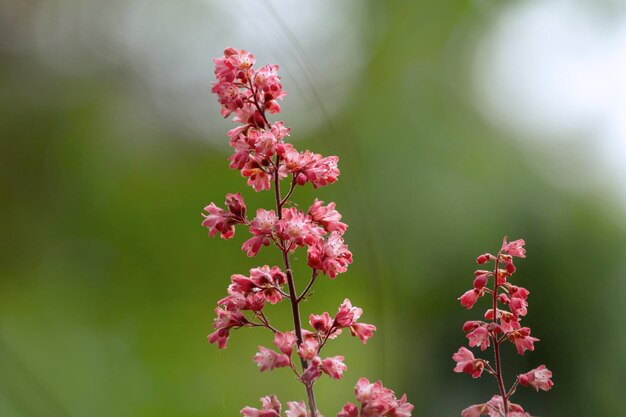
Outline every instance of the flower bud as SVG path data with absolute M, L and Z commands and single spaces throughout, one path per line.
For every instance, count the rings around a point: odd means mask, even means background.
M 513 263 L 511 262 L 507 262 L 505 265 L 506 270 L 509 274 L 513 274 L 514 273 L 516 269 Z
M 477 263 L 479 264 L 483 264 L 489 261 L 490 257 L 490 255 L 488 254 L 481 254 L 476 260 Z
M 488 277 L 488 275 L 487 274 L 483 274 L 476 277 L 473 284 L 474 284 L 474 288 L 478 290 L 482 289 L 486 285 Z

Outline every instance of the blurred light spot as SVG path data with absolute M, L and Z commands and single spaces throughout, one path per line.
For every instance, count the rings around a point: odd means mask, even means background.
M 223 134 L 229 126 L 220 120 L 217 102 L 210 92 L 210 84 L 213 78 L 213 58 L 219 56 L 228 45 L 255 53 L 258 64 L 279 63 L 288 97 L 283 101 L 283 112 L 280 117 L 301 136 L 307 128 L 311 129 L 328 122 L 328 116 L 340 110 L 357 79 L 366 57 L 365 29 L 367 8 L 359 0 L 340 1 L 328 0 L 302 3 L 285 0 L 259 1 L 231 0 L 213 1 L 199 0 L 180 2 L 137 0 L 127 1 L 83 1 L 60 0 L 41 2 L 35 12 L 32 45 L 39 57 L 52 69 L 73 76 L 82 76 L 104 72 L 124 73 L 130 77 L 128 92 L 147 99 L 156 119 L 200 137 L 212 137 L 223 143 Z
M 504 9 L 480 44 L 476 58 L 476 79 L 478 104 L 486 119 L 498 127 L 522 139 L 524 143 L 542 151 L 553 162 L 547 167 L 543 158 L 540 168 L 544 171 L 549 179 L 565 186 L 588 190 L 600 188 L 613 192 L 617 188 L 626 202 L 626 28 L 626 5 L 582 1 L 549 0 L 520 2 Z

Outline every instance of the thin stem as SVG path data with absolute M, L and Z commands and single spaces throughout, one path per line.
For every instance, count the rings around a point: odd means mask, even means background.
M 313 270 L 311 278 L 307 286 L 302 293 L 297 299 L 298 303 L 302 301 L 305 297 L 310 289 L 313 285 L 318 275 L 319 270 Z
M 506 397 L 509 398 L 514 394 L 519 383 L 519 379 L 516 379 L 515 383 L 513 385 L 508 392 Z
M 300 346 L 303 341 L 298 299 L 288 253 L 292 246 L 285 247 L 285 242 L 281 239 L 275 240 L 282 253 L 284 268 L 286 274 L 289 291 L 289 298 L 291 303 L 295 334 L 297 339 L 297 345 Z M 290 190 L 285 198 L 285 200 L 281 199 L 279 170 L 280 162 L 280 156 L 277 154 L 275 159 L 273 180 L 274 184 L 276 207 L 278 219 L 282 219 L 282 207 L 286 200 L 291 194 L 295 186 L 295 180 L 292 180 L 292 185 Z M 312 417 L 317 417 L 318 415 L 312 384 L 305 384 L 308 401 Z M 249 87 L 252 93 L 254 104 L 261 115 L 267 127 L 271 129 L 271 125 L 266 116 L 264 110 L 260 105 L 257 99 L 255 90 L 251 80 L 249 80 Z M 303 373 L 308 366 L 308 362 L 301 358 L 301 364 Z
M 281 201 L 280 204 L 280 209 L 286 203 L 293 192 L 297 183 L 295 177 L 293 177 L 292 180 L 290 188 L 288 192 L 285 196 Z
M 503 403 L 505 416 L 508 411 L 508 400 L 507 395 L 503 381 L 500 356 L 500 341 L 493 336 L 493 340 L 496 371 L 496 376 Z M 495 261 L 494 281 L 493 298 L 493 323 L 497 325 L 497 310 L 498 288 L 499 287 L 498 280 L 498 272 L 500 256 L 500 252 L 499 252 Z
M 300 346 L 303 341 L 302 330 L 298 299 L 288 253 L 289 248 L 285 248 L 285 242 L 279 238 L 280 243 L 284 267 L 287 278 L 289 293 L 289 298 L 291 303 L 295 334 L 297 339 L 297 345 Z M 274 174 L 274 181 L 275 197 L 278 219 L 282 219 L 282 211 L 280 189 L 280 179 L 278 171 L 280 160 L 279 155 L 276 155 Z M 318 413 L 312 384 L 305 384 L 309 407 L 311 412 L 311 416 L 317 417 Z M 301 364 L 303 373 L 307 369 L 308 365 L 307 361 L 301 358 Z

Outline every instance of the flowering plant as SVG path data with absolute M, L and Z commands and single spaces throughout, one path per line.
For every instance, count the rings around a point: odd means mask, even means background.
M 491 417 L 519 417 L 530 416 L 517 404 L 511 403 L 510 399 L 519 385 L 532 387 L 537 391 L 541 390 L 548 391 L 553 385 L 552 372 L 542 365 L 524 374 L 520 374 L 507 392 L 503 379 L 500 355 L 500 347 L 502 343 L 508 341 L 514 344 L 519 354 L 523 355 L 526 350 L 533 351 L 534 345 L 539 339 L 532 337 L 530 328 L 521 326 L 520 321 L 527 312 L 529 290 L 512 284 L 508 280 L 517 271 L 513 261 L 514 257 L 525 258 L 524 240 L 507 241 L 505 236 L 501 249 L 496 256 L 486 252 L 477 258 L 477 263 L 481 265 L 491 261 L 495 262 L 494 270 L 476 270 L 473 287 L 459 298 L 462 306 L 471 309 L 480 297 L 490 293 L 492 300 L 492 305 L 484 315 L 486 321 L 477 320 L 467 321 L 463 327 L 471 347 L 478 347 L 483 351 L 493 344 L 495 363 L 493 367 L 484 359 L 476 358 L 469 349 L 462 347 L 452 356 L 456 363 L 455 372 L 471 374 L 474 379 L 480 377 L 485 370 L 497 380 L 499 395 L 495 395 L 486 403 L 472 405 L 462 411 L 462 417 L 476 417 L 487 414 Z M 493 290 L 487 287 L 488 279 L 493 277 Z
M 214 60 L 217 80 L 212 89 L 221 104 L 221 113 L 225 118 L 234 113 L 233 121 L 239 125 L 227 133 L 234 152 L 229 159 L 231 169 L 237 169 L 256 192 L 273 189 L 275 207 L 268 210 L 259 207 L 252 221 L 247 217 L 245 203 L 240 193 L 226 195 L 225 210 L 212 203 L 205 207 L 203 226 L 207 228 L 211 237 L 219 234 L 224 239 L 232 238 L 238 225 L 247 228 L 252 236 L 241 247 L 248 257 L 255 257 L 263 247 L 273 245 L 282 255 L 282 267 L 264 265 L 250 270 L 249 275 L 233 274 L 227 290 L 228 295 L 217 302 L 216 318 L 213 324 L 215 331 L 208 336 L 208 341 L 226 349 L 231 330 L 247 327 L 264 327 L 271 332 L 276 350 L 261 346 L 253 358 L 261 372 L 283 367 L 290 369 L 306 390 L 307 402 L 287 402 L 286 417 L 320 416 L 315 400 L 314 383 L 324 374 L 339 380 L 347 369 L 343 356 L 322 357 L 322 350 L 329 341 L 336 338 L 346 329 L 365 344 L 377 327 L 359 321 L 363 310 L 352 305 L 348 298 L 343 301 L 334 317 L 327 312 L 309 315 L 310 330 L 303 327 L 300 312 L 300 304 L 306 300 L 318 276 L 322 274 L 332 279 L 345 272 L 352 261 L 352 254 L 342 238 L 347 228 L 333 202 L 328 204 L 316 199 L 306 213 L 300 210 L 288 200 L 297 187 L 310 183 L 315 189 L 335 182 L 339 175 L 337 156 L 324 157 L 310 151 L 298 152 L 286 139 L 291 130 L 281 121 L 269 122 L 267 115 L 281 112 L 279 102 L 285 95 L 276 65 L 267 65 L 255 71 L 255 56 L 243 50 L 227 48 L 223 56 Z M 347 402 L 337 417 L 409 417 L 413 408 L 404 395 L 399 399 L 379 381 L 373 383 L 362 377 L 356 384 L 355 391 L 360 406 Z M 300 248 L 306 248 L 311 276 L 303 291 L 298 294 L 291 264 L 291 255 Z M 274 305 L 286 300 L 290 304 L 294 328 L 280 331 L 271 322 L 264 307 Z M 261 398 L 262 408 L 244 407 L 240 413 L 248 417 L 279 417 L 283 406 L 274 395 Z M 283 179 L 288 181 L 288 190 L 283 196 L 281 186 Z M 294 351 L 299 359 L 299 367 L 294 361 Z

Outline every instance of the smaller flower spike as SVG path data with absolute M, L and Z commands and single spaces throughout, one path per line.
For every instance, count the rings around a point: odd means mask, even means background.
M 529 386 L 533 388 L 537 391 L 541 390 L 546 391 L 550 390 L 554 384 L 551 379 L 553 373 L 544 366 L 546 365 L 542 365 L 518 377 L 518 379 L 520 384 L 524 386 Z
M 505 236 L 500 251 L 495 255 L 484 253 L 475 260 L 482 265 L 494 261 L 493 270 L 482 269 L 475 271 L 474 285 L 459 298 L 462 306 L 470 309 L 486 294 L 491 294 L 489 308 L 484 315 L 486 322 L 478 320 L 468 320 L 462 328 L 467 334 L 470 347 L 478 347 L 483 351 L 493 345 L 495 361 L 493 367 L 487 362 L 481 359 L 477 359 L 469 349 L 462 347 L 452 356 L 456 364 L 454 371 L 458 373 L 467 373 L 476 378 L 485 370 L 496 379 L 499 393 L 486 403 L 473 405 L 463 410 L 462 417 L 478 417 L 482 415 L 493 417 L 530 417 L 519 405 L 511 403 L 510 399 L 516 391 L 518 385 L 529 386 L 537 390 L 549 390 L 552 386 L 552 373 L 543 365 L 517 377 L 517 381 L 507 390 L 504 383 L 500 347 L 508 341 L 513 344 L 520 355 L 534 350 L 534 343 L 540 339 L 530 336 L 532 330 L 519 324 L 528 311 L 528 302 L 529 290 L 509 282 L 517 270 L 513 262 L 513 257 L 526 258 L 525 241 L 520 239 L 509 242 Z

